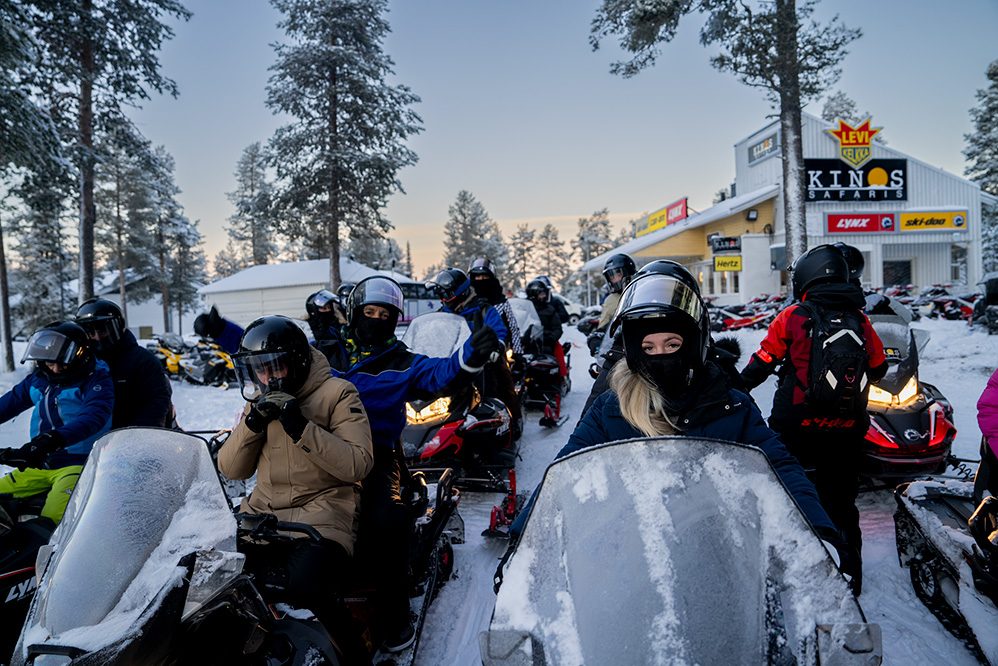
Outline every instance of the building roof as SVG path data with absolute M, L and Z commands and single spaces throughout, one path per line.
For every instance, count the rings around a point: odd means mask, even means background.
M 772 184 L 745 194 L 725 200 L 701 212 L 690 216 L 683 220 L 627 242 L 592 259 L 582 266 L 583 271 L 592 271 L 601 269 L 605 261 L 611 254 L 622 253 L 631 254 L 649 247 L 688 230 L 704 226 L 708 224 L 728 217 L 774 197 L 780 192 L 779 184 Z
M 329 259 L 320 259 L 253 266 L 204 286 L 198 290 L 201 295 L 229 292 L 310 285 L 320 285 L 328 283 L 329 275 Z M 412 279 L 398 272 L 377 270 L 345 257 L 340 258 L 340 273 L 344 282 L 356 282 L 374 275 L 386 275 L 403 282 L 408 282 Z

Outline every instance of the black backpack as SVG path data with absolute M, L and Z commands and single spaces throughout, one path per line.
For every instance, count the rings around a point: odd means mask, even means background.
M 812 346 L 808 372 L 808 386 L 804 387 L 806 403 L 818 414 L 830 416 L 845 416 L 862 414 L 866 409 L 869 381 L 869 358 L 864 339 L 863 315 L 857 311 L 830 311 L 802 303 L 809 315 Z

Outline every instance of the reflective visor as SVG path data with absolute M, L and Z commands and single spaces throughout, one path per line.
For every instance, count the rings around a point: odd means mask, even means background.
M 696 292 L 687 285 L 671 276 L 651 274 L 643 276 L 631 283 L 624 291 L 616 313 L 616 318 L 625 317 L 632 318 L 661 315 L 666 308 L 684 312 L 692 318 L 694 322 L 699 322 L 703 313 L 703 304 Z
M 21 360 L 22 364 L 28 360 L 47 362 L 56 362 L 68 365 L 76 356 L 79 349 L 77 343 L 57 331 L 44 329 L 34 333 L 29 340 L 24 354 Z
M 332 301 L 337 300 L 336 296 L 328 290 L 324 289 L 318 292 L 313 296 L 312 301 L 319 308 L 327 307 Z
M 394 308 L 401 314 L 403 310 L 403 297 L 399 285 L 392 279 L 381 277 L 373 277 L 364 280 L 357 284 L 350 295 L 350 302 L 351 310 L 363 305 L 371 304 Z
M 243 397 L 251 401 L 258 399 L 261 395 L 272 389 L 279 389 L 283 379 L 288 378 L 290 365 L 287 352 L 282 352 L 245 353 L 239 353 L 232 356 Z

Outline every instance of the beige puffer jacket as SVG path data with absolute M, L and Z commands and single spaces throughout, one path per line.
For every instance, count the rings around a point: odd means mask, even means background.
M 312 348 L 311 368 L 304 385 L 296 394 L 302 414 L 310 421 L 297 444 L 286 433 L 279 420 L 271 422 L 264 433 L 256 434 L 246 427 L 244 418 L 239 422 L 220 451 L 218 458 L 219 469 L 230 479 L 245 479 L 257 471 L 257 484 L 250 497 L 242 501 L 241 511 L 252 513 L 273 513 L 281 520 L 311 524 L 326 538 L 337 541 L 352 555 L 356 535 L 361 482 L 373 467 L 371 432 L 367 416 L 355 387 L 347 381 L 331 377 L 329 364 L 321 353 Z M 244 417 L 250 408 L 249 402 L 244 410 Z

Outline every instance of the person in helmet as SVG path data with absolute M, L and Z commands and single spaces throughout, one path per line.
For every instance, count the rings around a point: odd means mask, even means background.
M 649 273 L 636 277 L 624 291 L 612 328 L 623 340 L 625 362 L 616 364 L 610 373 L 611 389 L 597 398 L 556 458 L 602 443 L 630 438 L 674 435 L 727 440 L 755 446 L 763 451 L 811 523 L 833 543 L 843 543 L 838 531 L 819 502 L 815 489 L 796 460 L 789 454 L 776 433 L 766 426 L 759 410 L 747 396 L 731 388 L 726 373 L 710 359 L 711 341 L 702 298 L 686 281 L 670 275 Z
M 355 547 L 361 483 L 373 467 L 371 428 L 356 388 L 347 381 L 331 377 L 326 357 L 309 345 L 306 335 L 291 319 L 281 316 L 264 316 L 251 323 L 245 330 L 237 352 L 233 357 L 245 405 L 241 418 L 218 453 L 218 469 L 230 479 L 246 479 L 256 474 L 256 484 L 250 496 L 242 500 L 240 511 L 252 514 L 275 514 L 279 520 L 309 524 L 321 534 L 321 543 L 303 537 L 287 551 L 274 554 L 287 574 L 287 601 L 311 609 L 333 635 L 360 643 L 343 629 L 350 625 L 346 610 L 338 602 Z
M 349 361 L 345 368 L 334 368 L 334 375 L 350 381 L 357 389 L 370 421 L 374 456 L 373 469 L 364 481 L 358 550 L 361 557 L 379 572 L 377 597 L 386 651 L 405 650 L 415 639 L 415 629 L 410 618 L 408 557 L 412 518 L 401 496 L 402 480 L 408 475 L 402 460 L 400 437 L 406 424 L 405 405 L 407 401 L 439 397 L 456 382 L 471 380 L 501 347 L 501 342 L 489 326 L 481 326 L 450 358 L 432 358 L 411 352 L 395 336 L 394 332 L 404 304 L 400 285 L 388 277 L 372 276 L 358 283 L 349 296 L 347 311 L 349 320 L 346 339 Z
M 560 299 L 555 297 L 555 290 L 553 282 L 548 275 L 540 275 L 534 279 L 544 284 L 548 291 L 549 295 L 549 302 L 554 309 L 558 317 L 561 324 L 565 324 L 569 322 L 570 316 L 564 304 Z
M 773 373 L 780 372 L 769 423 L 813 478 L 824 507 L 857 553 L 861 553 L 862 540 L 856 503 L 863 442 L 870 423 L 865 404 L 868 386 L 885 376 L 887 365 L 882 343 L 862 310 L 865 304 L 862 291 L 850 282 L 849 265 L 838 248 L 827 244 L 813 247 L 796 260 L 791 269 L 793 296 L 797 301 L 780 312 L 769 327 L 765 337 L 741 374 L 747 390 L 752 390 Z M 846 360 L 856 368 L 846 369 L 858 384 L 858 394 L 847 403 L 829 405 L 812 386 L 813 377 L 835 376 L 837 359 Z M 853 590 L 858 596 L 863 582 L 858 571 L 853 581 Z M 839 342 L 833 345 L 832 330 Z M 819 339 L 821 349 L 812 343 Z
M 862 278 L 865 267 L 865 260 L 861 251 L 855 247 L 842 242 L 837 242 L 833 245 L 842 255 L 846 261 L 848 269 L 848 283 L 862 290 Z
M 610 256 L 605 262 L 602 274 L 605 280 L 608 294 L 603 302 L 601 316 L 596 328 L 597 331 L 605 331 L 611 322 L 619 303 L 620 295 L 637 271 L 634 260 L 627 254 L 619 253 Z
M 349 296 L 356 284 L 353 282 L 342 282 L 335 292 L 340 305 L 344 314 L 344 318 L 346 318 L 346 312 Z
M 29 340 L 21 362 L 34 361 L 34 371 L 0 398 L 0 424 L 33 407 L 30 425 L 31 440 L 22 447 L 0 451 L 0 462 L 18 469 L 0 479 L 0 494 L 8 494 L 18 498 L 48 493 L 40 515 L 57 523 L 61 520 L 73 489 L 94 442 L 111 428 L 114 397 L 114 385 L 107 365 L 95 357 L 90 339 L 80 326 L 70 321 L 52 322 L 35 332 Z
M 222 318 L 214 304 L 208 312 L 200 314 L 195 318 L 194 325 L 195 333 L 203 338 L 210 338 L 229 354 L 233 354 L 238 351 L 240 341 L 244 331 L 240 326 L 230 320 Z
M 325 355 L 331 367 L 341 367 L 345 362 L 346 349 L 341 334 L 341 329 L 347 322 L 344 309 L 338 297 L 327 289 L 322 289 L 310 295 L 306 300 L 307 321 L 312 333 L 315 347 Z
M 468 275 L 461 269 L 450 267 L 439 272 L 433 280 L 426 282 L 426 287 L 432 290 L 439 296 L 442 306 L 440 311 L 457 314 L 465 318 L 474 333 L 476 316 L 481 313 L 482 323 L 492 329 L 501 342 L 509 339 L 509 332 L 500 314 L 488 301 L 477 294 Z
M 545 282 L 537 278 L 526 285 L 526 296 L 534 306 L 543 327 L 543 334 L 541 342 L 542 347 L 538 352 L 557 355 L 557 351 L 560 346 L 559 341 L 563 333 L 562 321 L 552 301 L 552 290 Z M 560 366 L 564 365 L 563 355 L 559 362 Z M 563 371 L 562 376 L 568 373 Z
M 172 403 L 172 388 L 161 364 L 151 352 L 138 344 L 134 335 L 126 327 L 124 316 L 117 304 L 102 298 L 91 298 L 80 305 L 76 313 L 75 321 L 88 335 L 96 355 L 108 365 L 115 387 L 115 396 L 112 428 L 134 427 L 173 427 L 176 413 Z

